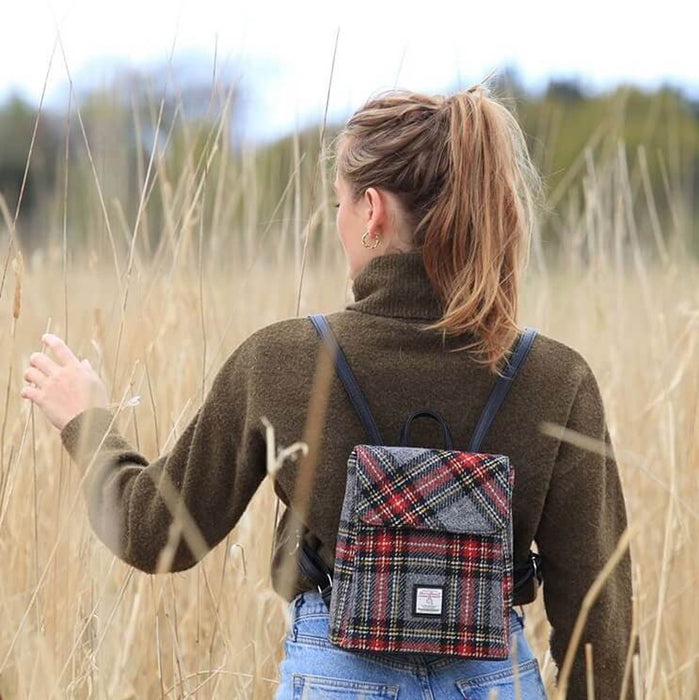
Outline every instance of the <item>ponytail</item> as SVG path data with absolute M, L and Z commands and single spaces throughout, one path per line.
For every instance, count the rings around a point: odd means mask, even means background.
M 508 109 L 488 94 L 488 89 L 479 84 L 447 97 L 425 95 L 404 90 L 390 90 L 369 101 L 351 117 L 341 135 L 343 147 L 337 164 L 342 176 L 350 184 L 355 202 L 369 186 L 386 188 L 398 197 L 412 232 L 414 248 L 420 249 L 428 276 L 445 307 L 441 320 L 421 328 L 426 331 L 437 330 L 449 335 L 471 334 L 477 341 L 461 348 L 471 350 L 475 360 L 497 375 L 500 362 L 509 353 L 519 331 L 516 321 L 521 273 L 527 263 L 535 209 L 541 190 L 541 179 L 529 156 L 526 141 L 517 121 Z

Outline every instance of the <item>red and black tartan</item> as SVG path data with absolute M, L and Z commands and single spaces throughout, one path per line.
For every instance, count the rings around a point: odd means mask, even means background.
M 510 612 L 512 601 L 512 525 L 511 506 L 514 472 L 508 456 L 429 448 L 364 445 L 356 445 L 348 460 L 348 475 L 337 539 L 330 617 L 329 641 L 346 649 L 432 653 L 484 659 L 500 659 L 509 657 Z M 440 590 L 440 612 L 419 613 L 410 603 L 419 588 Z

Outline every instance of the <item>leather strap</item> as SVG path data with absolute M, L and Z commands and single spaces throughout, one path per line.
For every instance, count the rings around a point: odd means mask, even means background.
M 350 368 L 348 361 L 331 328 L 326 318 L 323 314 L 308 315 L 318 334 L 325 342 L 333 357 L 338 374 L 354 407 L 357 412 L 370 440 L 369 444 L 380 445 L 385 444 L 365 397 Z
M 370 439 L 369 444 L 381 445 L 385 444 L 365 397 L 350 368 L 348 361 L 327 320 L 323 314 L 314 314 L 308 316 L 333 357 L 336 369 L 346 391 Z M 536 329 L 526 326 L 510 359 L 506 361 L 507 367 L 505 372 L 498 380 L 479 419 L 469 444 L 468 451 L 477 452 L 497 412 L 504 400 L 522 363 L 526 357 L 537 334 Z M 316 552 L 302 539 L 300 546 L 299 561 L 304 574 L 315 583 L 323 599 L 329 607 L 332 591 L 332 580 L 333 572 Z M 530 549 L 527 565 L 523 568 L 513 570 L 514 585 L 512 589 L 516 590 L 534 576 L 540 582 L 542 578 L 539 564 L 541 556 Z M 413 414 L 409 421 L 418 415 L 424 415 L 425 411 L 418 411 Z
M 520 337 L 511 359 L 507 363 L 507 368 L 503 375 L 498 380 L 488 400 L 475 429 L 468 447 L 467 452 L 479 452 L 480 446 L 496 414 L 512 385 L 520 366 L 526 357 L 538 330 L 527 326 Z

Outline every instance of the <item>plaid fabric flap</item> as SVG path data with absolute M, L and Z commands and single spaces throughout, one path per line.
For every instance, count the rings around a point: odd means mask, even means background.
M 355 450 L 358 490 L 355 504 L 357 517 L 366 523 L 378 526 L 398 528 L 405 527 L 467 533 L 492 533 L 507 527 L 510 510 L 510 465 L 508 456 L 451 450 L 411 447 L 356 445 Z

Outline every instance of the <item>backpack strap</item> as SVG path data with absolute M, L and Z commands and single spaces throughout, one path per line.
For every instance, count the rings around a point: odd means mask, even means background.
M 385 444 L 368 404 L 354 375 L 351 370 L 346 357 L 324 314 L 314 314 L 308 316 L 315 328 L 318 334 L 326 344 L 334 360 L 336 370 L 359 417 L 370 439 L 370 444 L 379 445 Z
M 335 366 L 349 396 L 368 434 L 372 436 L 373 444 L 385 444 L 364 396 L 350 368 L 346 358 L 324 315 L 316 314 L 308 316 L 318 333 L 328 346 L 335 361 Z M 480 418 L 470 444 L 469 451 L 477 451 L 483 438 L 514 379 L 521 364 L 525 358 L 537 333 L 535 329 L 527 327 L 520 338 L 504 376 L 499 379 Z M 332 593 L 332 583 L 333 569 L 329 568 L 316 552 L 302 539 L 300 546 L 299 561 L 304 574 L 315 584 L 329 610 Z M 521 569 L 513 569 L 513 589 L 517 590 L 531 578 L 536 578 L 537 582 L 541 582 L 540 555 L 530 550 L 527 564 Z
M 531 327 L 525 327 L 524 332 L 520 334 L 518 342 L 511 359 L 507 361 L 507 368 L 503 376 L 499 378 L 480 417 L 469 444 L 468 451 L 473 452 L 478 452 L 482 441 L 515 378 L 519 368 L 526 357 L 537 334 L 537 330 Z

